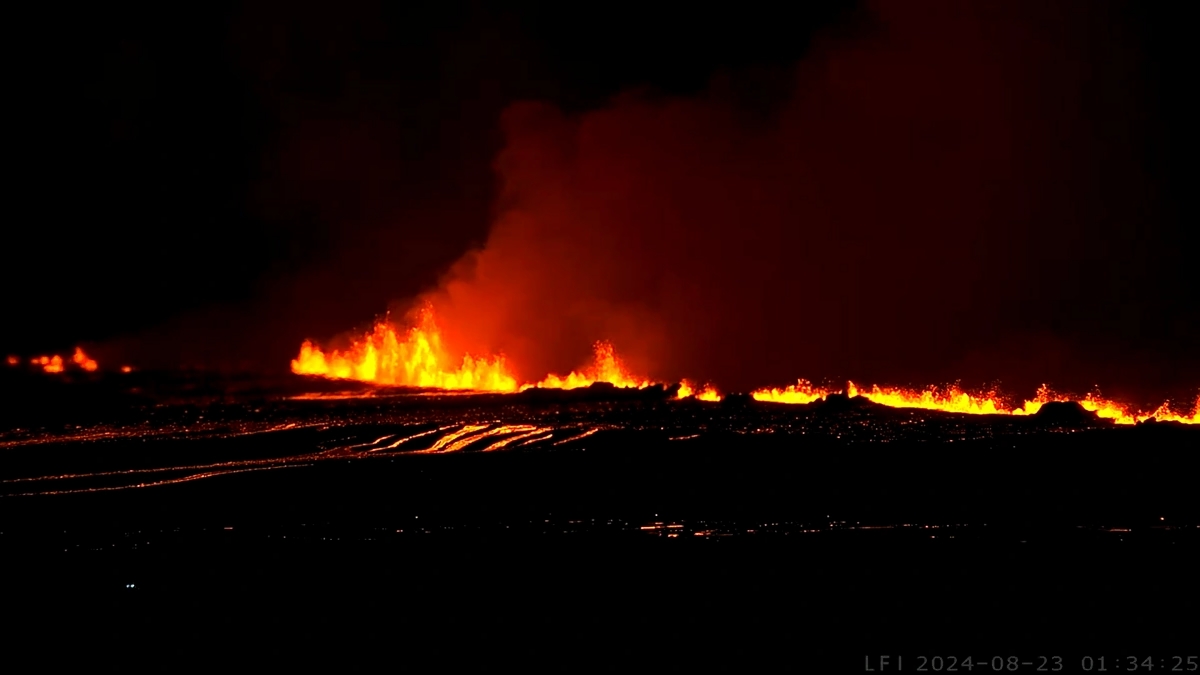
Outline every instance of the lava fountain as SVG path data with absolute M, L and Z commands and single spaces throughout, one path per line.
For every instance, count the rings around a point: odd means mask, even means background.
M 596 383 L 608 383 L 625 388 L 644 388 L 651 385 L 650 380 L 633 375 L 621 359 L 617 356 L 611 342 L 601 341 L 594 344 L 594 360 L 591 365 L 579 371 L 573 371 L 566 376 L 550 375 L 535 385 L 527 385 L 523 388 L 537 387 L 542 388 L 567 389 L 586 387 Z
M 299 355 L 291 364 L 293 373 L 356 380 L 388 385 L 400 385 L 458 390 L 505 392 L 518 391 L 518 384 L 503 356 L 480 358 L 467 354 L 457 361 L 448 353 L 430 307 L 425 307 L 419 314 L 417 324 L 403 333 L 386 320 L 378 321 L 370 333 L 354 341 L 348 349 L 325 351 L 311 341 L 304 341 Z
M 594 344 L 594 361 L 587 366 L 564 375 L 549 375 L 539 382 L 519 385 L 503 356 L 478 358 L 468 354 L 458 362 L 448 353 L 431 307 L 427 306 L 420 312 L 417 324 L 405 332 L 398 329 L 385 319 L 376 323 L 371 332 L 353 341 L 349 349 L 326 351 L 311 341 L 304 342 L 297 358 L 292 361 L 292 371 L 297 374 L 364 381 L 377 384 L 497 392 L 513 392 L 530 388 L 567 389 L 586 387 L 596 383 L 607 383 L 624 388 L 645 388 L 653 384 L 649 379 L 633 374 L 608 341 L 600 341 Z M 702 400 L 711 401 L 721 400 L 715 389 L 706 386 L 696 397 Z M 684 384 L 681 391 L 686 387 L 688 396 L 693 395 L 692 386 Z

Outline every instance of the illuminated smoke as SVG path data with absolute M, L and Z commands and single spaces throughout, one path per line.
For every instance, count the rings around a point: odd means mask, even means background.
M 1068 389 L 1082 382 L 1114 382 L 1121 392 L 1139 386 L 1147 370 L 1127 350 L 1099 338 L 1128 332 L 1105 288 L 1136 289 L 1115 222 L 1146 218 L 1139 194 L 1148 179 L 1134 162 L 1106 161 L 1111 148 L 1087 135 L 1075 115 L 1096 80 L 1087 66 L 1097 49 L 1123 46 L 1119 20 L 1099 12 L 1091 24 L 1034 3 L 877 2 L 857 25 L 821 41 L 787 76 L 764 79 L 783 94 L 767 105 L 746 85 L 763 81 L 739 72 L 719 73 L 702 95 L 681 99 L 627 91 L 601 110 L 569 115 L 548 103 L 515 103 L 502 116 L 506 145 L 494 164 L 502 184 L 488 240 L 453 266 L 437 289 L 418 299 L 437 315 L 441 350 L 434 378 L 388 376 L 393 383 L 465 382 L 457 375 L 504 356 L 500 391 L 518 383 L 571 384 L 614 380 L 633 385 L 695 378 L 729 391 L 747 391 L 797 375 L 882 382 L 1006 379 L 1019 392 L 1049 378 Z M 293 366 L 296 371 L 382 381 L 379 374 L 401 372 L 371 356 L 372 343 L 407 344 L 403 328 L 377 328 L 351 348 L 349 360 L 310 343 Z M 905 389 L 871 385 L 856 392 L 883 404 L 980 413 L 1029 410 L 991 396 L 951 388 Z M 1132 99 L 1114 75 L 1113 105 L 1095 110 L 1096 122 L 1118 126 L 1131 119 Z M 756 399 L 810 403 L 828 393 L 803 382 L 784 389 L 755 391 Z M 624 358 L 619 377 L 584 368 L 598 342 Z M 1134 419 L 1094 397 L 1083 403 L 1114 419 Z M 1169 376 L 1191 385 L 1197 373 L 1180 368 Z M 1153 284 L 1144 284 L 1147 307 L 1155 297 Z M 1166 351 L 1148 360 L 1176 358 Z

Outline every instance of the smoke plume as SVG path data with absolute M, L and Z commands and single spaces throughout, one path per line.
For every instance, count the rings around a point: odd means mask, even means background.
M 1110 136 L 1132 132 L 1130 80 L 1104 72 L 1104 50 L 1122 49 L 1116 17 L 1080 19 L 1079 12 L 1039 3 L 904 3 L 877 3 L 849 29 L 820 43 L 788 74 L 720 72 L 702 97 L 680 99 L 627 91 L 603 109 L 569 117 L 550 104 L 530 102 L 510 106 L 501 120 L 508 143 L 494 164 L 502 183 L 495 221 L 485 247 L 462 258 L 432 297 L 451 341 L 469 350 L 506 352 L 528 380 L 585 362 L 592 340 L 610 339 L 635 368 L 662 379 L 703 378 L 740 390 L 802 376 L 929 381 L 943 377 L 1014 378 L 1139 376 L 1104 368 L 1122 356 L 1086 351 L 1089 331 L 1121 336 L 1118 313 L 1092 314 L 1150 289 L 1133 262 L 1127 217 L 1149 221 L 1145 182 L 1134 153 Z M 1054 368 L 1064 350 L 1079 364 L 1071 373 Z

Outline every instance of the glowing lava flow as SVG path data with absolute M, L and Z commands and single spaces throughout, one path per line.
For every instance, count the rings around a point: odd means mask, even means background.
M 922 390 L 873 386 L 869 389 L 862 389 L 850 381 L 845 392 L 849 397 L 861 397 L 878 404 L 899 408 L 913 408 L 956 413 L 979 414 L 1033 415 L 1046 403 L 1076 401 L 1086 410 L 1119 424 L 1134 424 L 1151 419 L 1192 424 L 1200 424 L 1200 396 L 1190 416 L 1173 412 L 1165 402 L 1151 413 L 1139 414 L 1131 411 L 1127 406 L 1102 398 L 1099 394 L 1093 393 L 1079 400 L 1053 392 L 1043 384 L 1034 400 L 1026 400 L 1020 408 L 1011 408 L 994 391 L 981 395 L 972 395 L 954 386 L 944 388 L 932 387 Z M 825 399 L 832 392 L 803 380 L 784 389 L 759 389 L 750 394 L 757 401 L 797 404 L 805 404 Z
M 1198 396 L 1191 414 L 1187 415 L 1172 411 L 1168 403 L 1164 402 L 1150 413 L 1135 413 L 1127 406 L 1103 398 L 1097 393 L 1092 393 L 1077 402 L 1087 411 L 1096 413 L 1099 418 L 1111 420 L 1118 424 L 1134 424 L 1151 419 L 1162 422 L 1176 422 L 1188 424 L 1200 424 L 1200 396 Z M 1069 397 L 1051 392 L 1045 385 L 1039 389 L 1037 398 L 1031 401 L 1026 401 L 1022 409 L 1013 411 L 1017 415 L 1036 413 L 1044 403 L 1054 401 L 1071 401 Z
M 873 387 L 869 390 L 859 390 L 852 382 L 848 384 L 847 392 L 850 397 L 861 396 L 873 402 L 892 407 L 915 408 L 973 414 L 991 414 L 1012 413 L 996 397 L 993 392 L 983 396 L 973 396 L 956 387 L 949 387 L 943 390 L 933 387 L 918 392 L 905 389 Z
M 518 390 L 517 383 L 502 356 L 485 359 L 465 355 L 457 366 L 444 347 L 440 331 L 434 320 L 431 308 L 421 312 L 419 323 L 405 334 L 399 333 L 386 321 L 378 322 L 371 333 L 356 341 L 345 351 L 333 350 L 327 353 L 310 341 L 303 342 L 298 358 L 292 361 L 292 371 L 297 374 L 359 380 L 382 384 L 449 389 L 508 392 Z
M 719 402 L 722 398 L 718 391 L 710 384 L 706 384 L 697 391 L 695 385 L 686 379 L 681 382 L 677 395 L 678 400 L 693 397 L 700 401 Z
M 1170 410 L 1168 404 L 1164 403 L 1147 417 L 1152 417 L 1159 421 L 1170 421 L 1179 422 L 1187 424 L 1200 424 L 1200 395 L 1198 395 L 1190 416 L 1185 416 L 1175 413 Z M 1085 401 L 1085 408 L 1088 406 Z M 1103 414 L 1097 411 L 1102 416 Z
M 831 393 L 828 389 L 814 387 L 808 380 L 799 380 L 797 384 L 782 388 L 760 389 L 752 392 L 751 396 L 754 400 L 768 402 L 795 404 L 807 404 L 823 399 Z
M 524 389 L 533 386 L 543 388 L 568 389 L 590 386 L 595 383 L 604 382 L 625 388 L 644 388 L 652 384 L 649 380 L 633 376 L 619 357 L 617 357 L 611 344 L 603 341 L 595 344 L 595 359 L 592 365 L 581 371 L 574 371 L 564 377 L 550 375 L 536 385 L 527 385 Z
M 599 382 L 607 382 L 619 387 L 645 388 L 652 383 L 647 379 L 634 376 L 616 354 L 612 345 L 606 342 L 596 342 L 594 362 L 588 367 L 564 376 L 550 375 L 540 382 L 519 387 L 502 356 L 479 359 L 466 354 L 457 368 L 445 348 L 431 308 L 426 307 L 421 313 L 418 324 L 403 334 L 386 321 L 378 322 L 371 333 L 352 343 L 349 349 L 325 351 L 311 341 L 302 344 L 299 356 L 291 362 L 292 370 L 296 374 L 365 381 L 380 384 L 481 391 L 510 392 L 533 387 L 564 389 L 583 387 Z M 709 387 L 702 392 L 705 400 L 720 400 Z
M 608 342 L 596 342 L 593 364 L 564 376 L 550 375 L 538 383 L 519 385 L 502 356 L 476 358 L 466 354 L 459 365 L 448 355 L 430 306 L 420 313 L 418 325 L 402 333 L 385 320 L 376 324 L 373 331 L 353 343 L 349 349 L 325 351 L 311 341 L 304 341 L 297 359 L 292 361 L 293 373 L 365 381 L 380 384 L 477 391 L 510 392 L 532 388 L 573 389 L 605 382 L 621 388 L 645 388 L 655 384 L 648 379 L 633 375 Z M 1048 402 L 1075 401 L 1099 417 L 1121 424 L 1133 424 L 1150 419 L 1200 424 L 1200 397 L 1190 415 L 1173 412 L 1166 402 L 1150 413 L 1139 413 L 1094 393 L 1080 400 L 1057 394 L 1042 386 L 1033 400 L 1025 400 L 1020 408 L 1010 405 L 994 391 L 975 396 L 955 386 L 920 390 L 877 386 L 862 388 L 850 382 L 844 392 L 885 406 L 970 414 L 1032 415 Z M 785 388 L 759 389 L 750 394 L 757 401 L 794 404 L 814 403 L 836 392 L 802 380 Z M 677 399 L 693 398 L 703 401 L 721 401 L 721 395 L 710 385 L 699 386 L 685 379 L 677 392 Z M 49 372 L 62 372 L 63 361 L 58 357 L 34 360 Z M 73 361 L 88 370 L 95 370 L 95 363 L 77 350 Z

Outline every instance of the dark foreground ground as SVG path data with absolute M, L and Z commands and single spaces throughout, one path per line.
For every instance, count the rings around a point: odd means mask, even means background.
M 905 655 L 904 670 L 917 671 L 920 656 L 955 657 L 960 672 L 1089 672 L 1106 656 L 1107 672 L 1126 671 L 1126 656 L 1151 657 L 1158 672 L 1189 672 L 1186 657 L 1198 655 L 1200 509 L 1193 466 L 1199 429 L 1158 425 L 1115 429 L 1084 420 L 992 420 L 857 407 L 707 406 L 650 399 L 551 401 L 482 398 L 296 401 L 276 396 L 231 402 L 123 403 L 98 420 L 85 420 L 89 404 L 8 428 L 0 436 L 0 556 L 5 563 L 6 650 L 39 655 L 48 666 L 66 659 L 172 668 L 199 660 L 266 665 L 330 658 L 336 667 L 375 662 L 400 670 L 679 670 L 714 669 L 855 672 L 883 668 L 878 657 Z
M 45 647 L 105 658 L 210 658 L 237 649 L 268 662 L 327 657 L 349 662 L 384 654 L 396 668 L 515 665 L 524 669 L 572 670 L 655 666 L 672 669 L 718 664 L 764 669 L 771 660 L 788 670 L 810 666 L 862 672 L 864 657 L 885 654 L 975 656 L 1061 657 L 1184 654 L 1196 652 L 1197 547 L 1194 537 L 1088 538 L 941 540 L 819 535 L 800 542 L 781 538 L 710 540 L 602 537 L 513 536 L 362 541 L 333 526 L 301 542 L 271 534 L 192 533 L 174 538 L 138 537 L 151 546 L 41 558 L 37 569 L 11 564 L 5 612 L 19 622 L 6 636 L 13 648 Z

